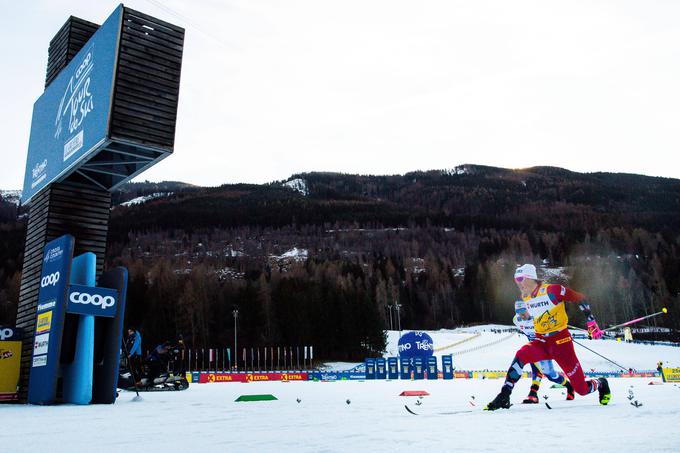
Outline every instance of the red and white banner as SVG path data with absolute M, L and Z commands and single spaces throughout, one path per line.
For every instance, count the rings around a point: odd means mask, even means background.
M 250 382 L 273 381 L 307 381 L 309 378 L 308 373 L 200 373 L 198 383 L 232 382 Z

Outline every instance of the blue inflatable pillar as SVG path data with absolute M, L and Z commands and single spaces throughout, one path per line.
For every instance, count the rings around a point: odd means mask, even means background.
M 414 376 L 413 376 L 415 380 L 420 380 L 424 379 L 425 370 L 424 361 L 423 357 L 415 357 L 413 360 L 413 372 Z
M 365 358 L 366 379 L 376 379 L 376 374 L 375 376 L 376 368 L 376 360 L 373 358 Z
M 399 378 L 398 363 L 398 359 L 395 357 L 390 357 L 387 359 L 388 375 L 388 379 L 392 380 L 393 379 L 397 379 Z
M 93 315 L 76 315 L 78 319 L 75 353 L 73 363 L 63 366 L 63 402 L 68 403 L 85 405 L 90 403 L 92 396 L 94 345 L 94 331 L 95 321 Z M 71 284 L 90 286 L 95 286 L 96 274 L 96 254 L 88 252 L 73 258 L 70 280 Z
M 376 361 L 376 379 L 380 379 L 383 380 L 387 378 L 387 374 L 386 359 L 384 358 L 377 358 Z
M 454 378 L 452 355 L 446 355 L 442 357 L 442 369 L 443 379 L 449 380 Z
M 434 380 L 438 379 L 438 375 L 437 358 L 434 356 L 432 356 L 427 358 L 427 379 L 430 380 Z
M 411 359 L 406 357 L 401 357 L 399 358 L 400 366 L 400 379 L 407 380 L 411 379 L 411 374 L 412 370 L 411 363 Z

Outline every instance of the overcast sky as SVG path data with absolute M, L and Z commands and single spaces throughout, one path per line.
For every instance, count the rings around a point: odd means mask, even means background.
M 187 28 L 175 153 L 137 179 L 178 180 L 203 185 L 280 180 L 298 172 L 317 171 L 381 174 L 454 167 L 464 162 L 514 168 L 548 164 L 582 172 L 614 171 L 680 178 L 680 2 L 647 0 L 528 1 L 270 0 L 131 0 L 125 5 Z M 116 7 L 116 2 L 84 0 L 0 0 L 0 77 L 1 189 L 22 188 L 33 102 L 43 93 L 48 43 L 70 14 L 101 24 Z

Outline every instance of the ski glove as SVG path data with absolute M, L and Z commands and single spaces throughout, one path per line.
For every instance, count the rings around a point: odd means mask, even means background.
M 604 335 L 604 331 L 601 330 L 595 320 L 591 321 L 586 322 L 588 332 L 591 339 L 599 339 Z

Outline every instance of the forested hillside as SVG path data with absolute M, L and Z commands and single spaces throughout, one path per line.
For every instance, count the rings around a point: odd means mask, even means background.
M 586 294 L 602 324 L 615 324 L 668 306 L 670 314 L 656 323 L 667 327 L 680 328 L 680 194 L 680 180 L 621 174 L 582 174 L 549 167 L 515 170 L 468 165 L 445 171 L 418 172 L 392 176 L 367 176 L 325 173 L 297 174 L 286 180 L 263 185 L 232 185 L 204 188 L 178 183 L 131 183 L 114 195 L 107 265 L 126 265 L 130 271 L 128 322 L 138 325 L 149 339 L 160 340 L 181 333 L 196 347 L 232 344 L 234 307 L 239 309 L 239 344 L 257 346 L 276 344 L 314 344 L 320 356 L 342 359 L 357 358 L 383 347 L 382 330 L 398 323 L 395 304 L 399 303 L 402 328 L 434 329 L 478 322 L 509 323 L 517 293 L 511 276 L 517 263 L 533 262 L 548 280 L 563 282 Z M 0 205 L 2 240 L 0 244 L 0 323 L 13 322 L 18 286 L 25 219 L 16 220 L 16 209 Z M 572 323 L 584 324 L 577 310 Z

